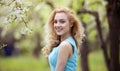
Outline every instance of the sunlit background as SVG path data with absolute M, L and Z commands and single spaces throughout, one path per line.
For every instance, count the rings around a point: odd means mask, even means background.
M 99 33 L 97 28 L 96 19 L 96 15 L 93 14 L 95 13 L 91 13 L 89 12 L 93 12 L 97 13 L 99 20 L 99 21 L 101 24 L 103 38 L 103 40 L 104 38 L 106 45 L 109 38 L 108 37 L 108 33 L 109 29 L 108 28 L 108 24 L 106 14 L 106 7 L 105 7 L 108 3 L 107 1 L 103 0 L 0 0 L 0 71 L 50 71 L 49 65 L 47 60 L 48 59 L 44 57 L 41 52 L 41 49 L 44 45 L 44 31 L 49 29 L 44 29 L 44 26 L 47 22 L 49 18 L 51 11 L 56 8 L 61 7 L 68 7 L 72 9 L 75 13 L 85 28 L 86 37 L 87 43 L 85 43 L 86 47 L 82 50 L 84 54 L 84 50 L 86 52 L 85 56 L 87 57 L 88 63 L 88 67 L 89 71 L 107 71 L 107 69 L 104 58 L 103 52 L 101 48 L 101 42 L 99 38 Z M 81 58 L 84 56 L 80 55 L 78 59 L 78 62 L 77 71 L 82 71 L 83 65 L 82 67 Z

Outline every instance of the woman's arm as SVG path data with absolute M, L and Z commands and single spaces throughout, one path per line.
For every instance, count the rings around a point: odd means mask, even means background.
M 58 58 L 57 62 L 56 69 L 55 71 L 64 71 L 65 66 L 68 59 L 72 54 L 72 47 L 70 43 L 66 41 L 63 41 L 60 45 L 60 47 L 58 51 Z

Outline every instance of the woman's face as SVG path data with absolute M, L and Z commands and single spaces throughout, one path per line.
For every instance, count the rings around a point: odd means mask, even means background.
M 71 27 L 68 17 L 65 13 L 61 12 L 62 13 L 56 13 L 54 20 L 54 29 L 57 35 L 61 36 L 65 35 L 63 36 L 70 34 Z

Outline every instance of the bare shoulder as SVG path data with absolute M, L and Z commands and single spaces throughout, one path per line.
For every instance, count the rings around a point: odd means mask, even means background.
M 68 54 L 68 57 L 72 55 L 72 48 L 71 44 L 67 41 L 63 41 L 62 43 L 61 41 L 59 52 L 63 54 Z
M 62 41 L 60 45 L 61 48 L 67 48 L 68 49 L 72 47 L 70 43 L 67 41 Z
M 71 56 L 72 48 L 71 44 L 67 41 L 62 41 L 59 46 L 58 54 L 58 58 L 56 67 L 56 71 L 57 71 L 60 70 L 58 71 L 63 71 L 67 62 L 68 58 Z

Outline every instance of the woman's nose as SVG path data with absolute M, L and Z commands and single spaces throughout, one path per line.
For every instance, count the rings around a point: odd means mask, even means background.
M 58 22 L 54 25 L 56 26 L 60 26 L 60 23 Z

